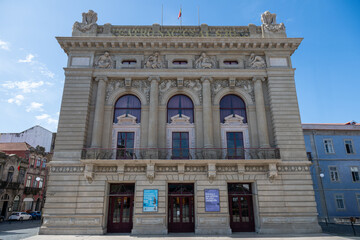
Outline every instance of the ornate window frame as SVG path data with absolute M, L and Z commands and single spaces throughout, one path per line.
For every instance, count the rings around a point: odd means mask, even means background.
M 166 142 L 167 154 L 166 158 L 171 160 L 172 150 L 172 133 L 175 132 L 188 132 L 189 136 L 190 159 L 195 159 L 195 139 L 195 125 L 194 123 L 190 123 L 190 117 L 187 116 L 183 114 L 182 114 L 181 118 L 178 114 L 172 117 L 171 118 L 171 123 L 167 123 L 166 130 Z
M 249 136 L 248 129 L 248 125 L 247 123 L 243 123 L 243 117 L 239 116 L 240 115 L 235 114 L 235 116 L 231 115 L 225 117 L 225 122 L 221 124 L 221 133 L 222 153 L 222 158 L 225 158 L 227 154 L 227 143 L 226 138 L 227 132 L 242 132 L 243 134 L 244 148 L 249 148 L 250 146 Z M 245 158 L 247 159 L 250 157 L 248 153 L 245 152 Z

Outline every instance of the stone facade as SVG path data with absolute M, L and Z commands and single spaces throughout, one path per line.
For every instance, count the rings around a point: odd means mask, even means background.
M 194 232 L 200 234 L 232 234 L 229 183 L 242 183 L 251 186 L 251 194 L 254 231 L 261 233 L 300 233 L 319 232 L 314 194 L 300 121 L 291 56 L 301 42 L 302 38 L 287 38 L 283 24 L 276 24 L 276 15 L 264 15 L 262 26 L 215 27 L 204 24 L 197 26 L 128 26 L 96 25 L 97 15 L 91 11 L 83 14 L 83 22 L 74 24 L 72 37 L 57 37 L 58 42 L 69 58 L 65 73 L 65 82 L 58 131 L 50 174 L 43 224 L 40 230 L 40 234 L 101 234 L 109 232 L 110 210 L 111 184 L 130 183 L 135 185 L 131 234 L 165 234 L 169 232 L 170 184 L 193 183 Z M 220 101 L 227 95 L 239 96 L 246 104 L 245 115 L 232 114 L 221 121 Z M 115 116 L 115 105 L 118 99 L 133 94 L 141 103 L 141 118 L 127 113 L 121 116 Z M 190 99 L 193 105 L 193 117 L 182 114 L 167 116 L 168 104 L 172 97 L 179 94 Z M 189 159 L 174 159 L 173 140 L 170 135 L 175 131 L 189 133 Z M 242 134 L 243 146 L 241 157 L 230 158 L 226 139 L 227 133 L 235 131 Z M 119 132 L 134 132 L 133 145 L 134 149 L 126 159 L 116 159 L 124 150 L 119 149 Z M 147 212 L 143 210 L 144 192 L 148 189 L 158 190 L 157 212 Z M 205 189 L 218 189 L 220 210 L 210 212 L 206 210 Z

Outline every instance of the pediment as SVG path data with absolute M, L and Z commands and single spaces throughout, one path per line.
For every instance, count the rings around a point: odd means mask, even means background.
M 183 114 L 181 114 L 181 116 L 178 114 L 172 117 L 171 118 L 171 124 L 182 125 L 192 124 L 190 122 L 190 117 L 187 116 Z
M 120 125 L 133 125 L 137 124 L 136 121 L 137 118 L 134 116 L 130 114 L 124 114 L 117 117 L 117 124 Z
M 244 124 L 243 120 L 245 119 L 241 116 L 236 114 L 232 114 L 224 118 L 225 119 L 224 124 L 225 125 L 242 125 Z

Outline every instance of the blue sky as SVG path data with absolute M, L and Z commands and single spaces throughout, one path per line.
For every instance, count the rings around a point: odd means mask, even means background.
M 170 0 L 134 1 L 74 1 L 64 0 L 58 1 L 22 0 L 12 1 L 1 0 L 0 5 L 0 107 L 1 111 L 0 132 L 20 132 L 37 124 L 56 132 L 64 80 L 63 68 L 67 62 L 67 57 L 56 41 L 55 36 L 71 36 L 72 25 L 76 21 L 81 21 L 81 13 L 92 9 L 98 13 L 98 24 L 110 23 L 114 25 L 150 25 L 154 23 L 161 23 L 161 5 L 164 9 L 164 25 L 179 25 L 177 17 L 181 4 L 183 11 L 183 25 L 198 25 L 197 8 L 200 7 L 200 22 L 210 25 L 236 25 L 261 24 L 260 17 L 261 13 L 267 10 L 277 14 L 277 21 L 285 24 L 288 37 L 304 37 L 303 42 L 292 58 L 293 67 L 297 69 L 295 75 L 300 110 L 303 123 L 342 123 L 352 120 L 360 122 L 359 92 L 360 82 L 358 71 L 360 67 L 360 49 L 359 45 L 360 33 L 360 1 L 317 0 L 247 1 L 206 0 L 180 1 Z

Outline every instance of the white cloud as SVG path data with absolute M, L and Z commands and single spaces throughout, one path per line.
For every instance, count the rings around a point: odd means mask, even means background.
M 35 89 L 40 87 L 44 85 L 44 82 L 42 81 L 35 82 L 33 81 L 20 81 L 16 82 L 7 82 L 1 85 L 5 88 L 10 89 L 17 89 L 21 90 L 25 93 L 29 93 L 33 91 Z
M 43 106 L 44 104 L 43 103 L 31 102 L 31 104 L 27 107 L 26 111 L 28 112 L 35 111 L 43 111 L 42 105 Z
M 0 49 L 6 50 L 10 50 L 9 45 L 9 43 L 4 41 L 0 40 Z
M 9 104 L 10 103 L 14 103 L 18 105 L 22 105 L 21 104 L 24 99 L 24 96 L 22 95 L 17 95 L 13 98 L 11 98 L 7 100 Z
M 44 112 L 44 114 L 37 116 L 36 115 L 36 119 L 40 120 L 44 120 L 45 121 L 49 124 L 53 124 L 56 125 L 58 124 L 58 120 L 54 118 L 52 118 L 49 114 L 45 114 Z
M 25 59 L 19 59 L 18 62 L 21 63 L 31 63 L 33 58 L 34 58 L 34 55 L 30 54 L 28 54 Z
M 41 114 L 43 115 L 36 116 L 36 119 L 40 120 L 44 120 L 45 119 L 50 118 L 50 115 L 46 114 Z

